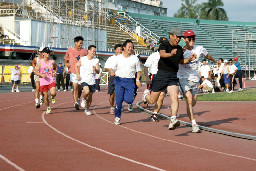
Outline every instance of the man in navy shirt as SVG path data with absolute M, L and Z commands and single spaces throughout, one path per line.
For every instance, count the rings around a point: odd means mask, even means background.
M 241 91 L 243 87 L 242 84 L 242 72 L 240 64 L 240 62 L 238 62 L 238 57 L 235 57 L 234 60 L 235 64 L 234 64 L 238 69 L 236 73 L 235 78 L 239 78 L 239 84 L 240 86 L 239 91 Z
M 58 69 L 56 77 L 57 87 L 58 91 L 60 91 L 60 83 L 61 81 L 61 85 L 63 89 L 64 91 L 65 89 L 64 80 L 63 73 L 64 67 L 62 66 L 62 62 L 59 62 Z

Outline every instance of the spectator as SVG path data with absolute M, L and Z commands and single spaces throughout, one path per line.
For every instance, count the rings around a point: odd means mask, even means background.
M 236 73 L 235 78 L 239 78 L 239 84 L 240 86 L 239 91 L 241 91 L 243 87 L 242 82 L 242 72 L 240 64 L 240 62 L 238 62 L 238 57 L 235 57 L 234 60 L 235 64 L 234 64 L 238 69 Z
M 220 57 L 218 61 L 219 75 L 220 73 L 219 82 L 220 86 L 222 90 L 223 91 L 225 87 L 223 75 L 221 74 L 224 66 L 223 59 L 221 58 Z
M 28 72 L 30 75 L 31 82 L 32 88 L 32 92 L 35 92 L 36 86 L 35 85 L 34 74 L 34 70 L 33 66 L 30 66 L 28 70 Z M 35 63 L 33 62 L 35 61 L 31 61 L 31 64 Z
M 203 77 L 209 80 L 210 78 L 210 74 L 211 70 L 209 64 L 208 66 L 207 62 L 205 58 L 203 61 L 203 66 L 201 66 L 200 71 L 200 77 L 205 76 Z
M 15 67 L 13 71 L 12 72 L 13 79 L 14 83 L 12 87 L 12 91 L 10 92 L 14 92 L 15 88 L 15 85 L 17 85 L 16 88 L 16 92 L 21 92 L 19 90 L 20 78 L 21 74 L 20 69 L 17 64 L 16 66 L 15 64 Z
M 225 87 L 226 85 L 226 92 L 229 92 L 229 70 L 228 61 L 226 60 L 224 60 L 224 64 L 221 75 L 223 76 Z
M 233 63 L 232 59 L 230 59 L 229 62 L 230 66 L 229 64 L 229 80 L 230 78 L 229 82 L 231 91 L 230 92 L 231 94 L 234 90 L 234 88 L 236 83 L 235 79 L 235 75 L 238 69 Z
M 98 92 L 100 91 L 100 87 L 99 83 L 100 85 L 100 80 L 102 75 L 102 71 L 101 64 L 99 64 L 100 66 L 100 70 L 98 74 L 96 72 L 95 77 L 96 86 L 95 84 L 96 89 L 95 87 L 97 93 Z
M 60 91 L 60 82 L 63 89 L 64 90 L 65 90 L 64 79 L 63 75 L 64 69 L 63 65 L 62 67 L 62 62 L 59 62 L 58 66 L 56 78 L 57 86 L 58 91 Z
M 210 91 L 214 92 L 213 91 L 213 86 L 209 80 L 205 78 L 204 77 L 203 75 L 201 78 L 202 82 L 201 86 L 200 84 L 198 88 L 200 88 L 198 89 L 202 88 L 204 93 L 208 93 Z

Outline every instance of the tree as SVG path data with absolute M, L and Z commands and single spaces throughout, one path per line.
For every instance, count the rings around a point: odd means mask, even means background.
M 226 12 L 223 7 L 224 5 L 222 1 L 223 0 L 209 0 L 208 2 L 204 3 L 202 3 L 200 14 L 200 19 L 217 20 L 228 20 L 228 18 Z
M 195 5 L 195 4 L 197 0 L 182 0 L 181 8 L 177 11 L 178 12 L 174 14 L 174 17 L 181 18 L 194 18 L 194 19 L 198 17 L 198 5 Z

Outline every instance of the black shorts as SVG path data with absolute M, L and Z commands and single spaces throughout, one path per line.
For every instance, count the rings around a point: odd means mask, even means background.
M 83 89 L 83 87 L 88 86 L 90 91 L 90 92 L 94 93 L 95 91 L 95 84 L 93 85 L 89 85 L 85 82 L 82 82 L 81 85 L 82 91 Z
M 114 81 L 116 77 L 115 76 L 111 76 L 109 77 L 108 88 L 108 94 L 114 94 L 115 92 L 115 86 Z
M 167 87 L 170 86 L 174 86 L 172 85 L 178 86 L 179 84 L 179 79 L 177 77 L 177 72 L 172 72 L 160 70 L 158 70 L 157 74 L 154 75 L 152 80 L 152 84 L 151 91 L 156 92 L 162 91 L 166 91 Z

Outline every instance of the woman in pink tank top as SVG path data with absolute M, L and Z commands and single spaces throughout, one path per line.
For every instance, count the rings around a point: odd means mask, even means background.
M 45 104 L 47 107 L 46 115 L 51 113 L 51 108 L 49 107 L 49 103 L 48 92 L 50 89 L 50 95 L 51 93 L 50 99 L 53 104 L 55 103 L 56 89 L 55 78 L 57 70 L 56 62 L 53 60 L 49 59 L 51 50 L 47 47 L 45 47 L 42 52 L 44 57 L 44 58 L 40 60 L 35 69 L 35 74 L 39 76 L 40 78 L 40 92 L 43 92 L 45 100 Z

